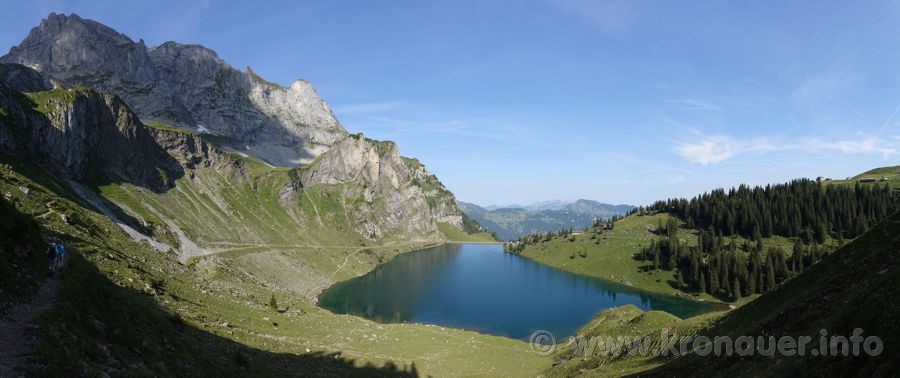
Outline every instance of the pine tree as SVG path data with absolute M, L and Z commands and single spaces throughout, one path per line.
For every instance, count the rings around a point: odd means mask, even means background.
M 653 268 L 658 271 L 659 271 L 660 267 L 660 252 L 658 248 L 655 248 L 653 252 L 654 257 L 653 264 Z
M 794 242 L 791 263 L 791 270 L 796 273 L 798 273 L 803 270 L 803 253 L 804 247 L 802 242 L 799 239 Z
M 739 301 L 741 298 L 741 289 L 739 280 L 735 277 L 733 285 L 732 283 L 732 299 L 735 301 Z
M 699 292 L 703 293 L 707 293 L 707 289 L 706 278 L 703 272 L 701 271 L 699 275 Z
M 276 298 L 275 299 L 274 293 L 272 293 L 270 298 L 269 305 L 270 309 L 277 311 L 278 310 L 278 306 Z
M 719 292 L 720 288 L 718 278 L 718 273 L 713 265 L 713 267 L 710 267 L 709 276 L 710 283 L 709 284 L 709 294 L 715 295 Z

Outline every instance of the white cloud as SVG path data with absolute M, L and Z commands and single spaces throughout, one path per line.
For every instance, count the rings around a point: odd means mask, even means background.
M 681 142 L 677 148 L 677 153 L 684 158 L 693 163 L 704 165 L 716 164 L 740 155 L 749 154 L 758 154 L 777 151 L 797 151 L 810 154 L 815 154 L 833 152 L 844 154 L 880 154 L 886 158 L 900 152 L 900 138 L 892 137 L 888 139 L 864 136 L 857 139 L 834 140 L 810 139 L 794 143 L 763 138 L 747 139 L 736 139 L 720 135 L 706 137 L 701 135 L 699 141 Z
M 448 117 L 438 114 L 419 113 L 417 118 L 410 118 L 387 116 L 370 114 L 361 116 L 346 125 L 353 129 L 367 132 L 383 138 L 395 138 L 401 136 L 445 135 L 478 138 L 525 145 L 530 145 L 543 148 L 556 148 L 570 142 L 569 136 L 547 135 L 532 127 L 525 122 L 502 116 L 478 116 Z
M 763 138 L 743 140 L 733 139 L 727 136 L 717 135 L 718 136 L 705 137 L 701 140 L 696 142 L 687 142 L 681 143 L 677 150 L 679 155 L 692 162 L 704 165 L 715 164 L 733 157 L 739 154 L 750 153 L 759 153 L 778 149 L 773 144 Z
M 391 111 L 405 107 L 407 104 L 401 101 L 384 101 L 382 102 L 376 102 L 352 104 L 343 106 L 336 107 L 335 112 L 337 116 L 353 114 L 367 114 Z
M 677 100 L 671 100 L 665 101 L 674 105 L 676 109 L 681 110 L 711 111 L 717 111 L 722 109 L 715 104 L 707 101 L 695 99 L 681 99 Z
M 894 143 L 886 142 L 873 137 L 857 140 L 822 141 L 818 140 L 810 141 L 810 146 L 817 150 L 834 150 L 846 154 L 855 154 L 878 153 L 886 157 L 890 156 L 898 152 L 897 147 L 896 138 L 894 138 Z

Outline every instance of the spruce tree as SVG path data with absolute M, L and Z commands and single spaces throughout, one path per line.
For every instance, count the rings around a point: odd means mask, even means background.
M 699 279 L 699 292 L 703 293 L 707 293 L 707 289 L 706 278 L 703 272 L 700 272 Z
M 776 285 L 776 279 L 775 275 L 774 264 L 771 257 L 767 257 L 766 286 L 766 291 L 772 290 Z

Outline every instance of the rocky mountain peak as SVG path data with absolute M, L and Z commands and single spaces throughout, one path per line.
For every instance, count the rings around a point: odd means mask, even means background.
M 4 110 L 0 121 L 0 150 L 30 161 L 64 177 L 95 182 L 110 180 L 128 182 L 159 192 L 167 190 L 174 185 L 174 181 L 183 175 L 183 169 L 176 160 L 157 144 L 149 130 L 117 95 L 110 93 L 100 93 L 90 89 L 60 89 L 24 94 L 18 93 L 0 82 L 0 109 Z
M 109 27 L 94 21 L 83 19 L 74 14 L 68 16 L 60 14 L 51 13 L 40 25 L 32 29 L 20 46 L 12 47 L 7 55 L 0 59 L 4 63 L 16 63 L 26 65 L 54 78 L 65 80 L 76 77 L 86 76 L 104 76 L 108 79 L 118 81 L 140 82 L 151 81 L 154 77 L 146 50 L 141 43 L 134 43 L 131 39 Z
M 326 103 L 320 98 L 311 84 L 301 80 L 286 88 L 266 81 L 251 71 L 242 72 L 229 65 L 212 50 L 202 46 L 169 42 L 150 48 L 104 25 L 72 14 L 68 15 L 51 14 L 18 45 L 0 59 L 0 63 L 14 63 L 32 67 L 64 87 L 80 86 L 118 93 L 142 119 L 161 121 L 193 131 L 215 134 L 225 148 L 249 153 L 277 166 L 297 166 L 310 162 L 334 143 L 347 135 Z

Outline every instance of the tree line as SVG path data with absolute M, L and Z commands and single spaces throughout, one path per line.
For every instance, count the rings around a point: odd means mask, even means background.
M 802 237 L 807 244 L 814 241 L 822 245 L 828 238 L 855 238 L 880 221 L 886 218 L 900 208 L 900 196 L 886 184 L 826 185 L 807 179 L 799 179 L 789 183 L 750 188 L 745 185 L 728 190 L 718 189 L 690 199 L 672 199 L 657 202 L 648 207 L 635 209 L 633 213 L 667 212 L 675 215 L 685 222 L 687 228 L 706 230 L 724 236 L 740 236 L 756 240 L 762 237 L 780 236 L 787 237 Z
M 790 252 L 781 247 L 765 248 L 761 239 L 742 241 L 739 246 L 737 237 L 727 238 L 720 234 L 715 234 L 706 230 L 699 230 L 697 246 L 689 245 L 679 238 L 679 227 L 677 219 L 669 219 L 665 226 L 659 225 L 656 231 L 660 238 L 652 240 L 650 246 L 643 248 L 637 257 L 637 260 L 646 261 L 645 270 L 663 270 L 674 271 L 675 286 L 680 290 L 692 292 L 705 293 L 728 300 L 738 300 L 745 296 L 767 292 L 782 282 L 794 276 L 824 258 L 844 242 L 838 239 L 829 245 L 823 245 L 813 241 L 808 245 L 798 238 Z

